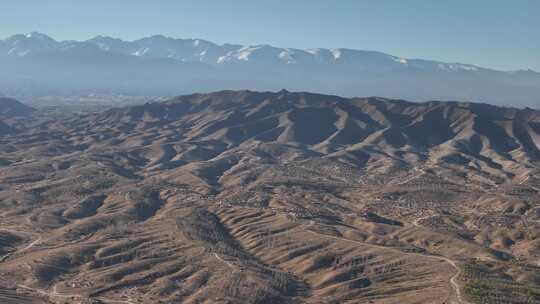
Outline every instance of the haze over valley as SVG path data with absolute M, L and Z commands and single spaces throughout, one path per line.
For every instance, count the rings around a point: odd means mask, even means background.
M 34 32 L 27 34 L 13 35 L 0 42 L 0 93 L 29 100 L 45 96 L 86 96 L 90 94 L 156 96 L 171 96 L 199 92 L 206 92 L 227 89 L 276 90 L 307 91 L 353 97 L 372 96 L 406 99 L 415 101 L 442 100 L 486 102 L 499 105 L 538 108 L 538 99 L 540 95 L 540 74 L 531 70 L 499 71 L 468 64 L 403 58 L 379 52 L 339 48 L 329 49 L 297 49 L 260 45 L 246 46 L 234 44 L 219 45 L 202 39 L 178 39 L 157 35 L 133 41 L 129 41 L 103 36 L 84 41 L 57 41 L 45 34 Z

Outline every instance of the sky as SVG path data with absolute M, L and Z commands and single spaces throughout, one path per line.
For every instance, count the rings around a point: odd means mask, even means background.
M 379 51 L 406 58 L 417 58 L 466 63 L 503 70 L 532 69 L 540 72 L 540 0 L 455 0 L 451 1 L 427 0 L 333 0 L 103 0 L 0 0 L 0 39 L 15 34 L 36 31 L 47 34 L 58 40 L 83 40 L 102 35 L 132 40 L 156 34 L 161 34 L 177 38 L 196 38 L 209 40 L 217 43 L 258 44 L 268 44 L 280 47 L 307 48 L 323 47 L 332 48 L 348 48 Z

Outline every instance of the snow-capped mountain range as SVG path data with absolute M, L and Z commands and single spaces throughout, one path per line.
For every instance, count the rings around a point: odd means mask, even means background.
M 414 60 L 397 57 L 378 52 L 344 49 L 307 49 L 281 48 L 265 45 L 246 46 L 234 44 L 218 45 L 209 41 L 198 39 L 178 39 L 157 35 L 133 41 L 125 41 L 120 39 L 103 36 L 98 36 L 86 41 L 57 41 L 42 33 L 32 32 L 34 33 L 14 35 L 1 42 L 2 55 L 18 57 L 24 57 L 41 53 L 68 51 L 73 48 L 88 47 L 94 46 L 103 51 L 146 58 L 165 58 L 177 60 L 183 62 L 199 62 L 213 65 L 248 62 L 272 64 L 335 64 L 350 61 L 368 66 L 375 65 L 386 68 L 409 67 L 423 69 L 437 69 L 449 71 L 476 71 L 481 68 L 472 65 L 421 60 Z
M 379 52 L 347 49 L 307 49 L 281 48 L 268 45 L 245 46 L 234 44 L 219 45 L 202 39 L 176 39 L 159 35 L 131 41 L 101 36 L 85 41 L 57 41 L 47 35 L 35 32 L 28 34 L 19 34 L 0 41 L 0 62 L 5 68 L 0 74 L 0 90 L 8 91 L 28 89 L 67 90 L 85 90 L 134 91 L 178 94 L 196 90 L 210 90 L 227 88 L 307 90 L 344 95 L 376 95 L 388 97 L 418 99 L 470 99 L 503 103 L 530 105 L 540 104 L 540 74 L 533 71 L 498 71 L 467 64 L 403 58 Z M 158 74 L 163 78 L 160 84 Z

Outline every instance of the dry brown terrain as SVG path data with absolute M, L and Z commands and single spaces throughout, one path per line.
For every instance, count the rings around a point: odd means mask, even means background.
M 540 303 L 540 111 L 497 107 L 483 104 L 448 102 L 415 103 L 377 98 L 351 99 L 306 93 L 227 91 L 186 96 L 165 102 L 113 109 L 98 114 L 73 114 L 54 118 L 40 116 L 39 112 L 11 114 L 0 107 L 0 201 L 0 302 L 5 303 L 392 303 Z

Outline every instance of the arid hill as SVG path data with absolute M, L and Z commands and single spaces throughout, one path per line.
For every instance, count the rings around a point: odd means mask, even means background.
M 0 296 L 52 303 L 455 303 L 540 303 L 540 110 L 495 107 L 484 104 L 452 102 L 417 103 L 377 98 L 345 98 L 310 93 L 226 91 L 183 96 L 164 102 L 112 109 L 101 113 L 42 118 L 38 113 L 19 121 L 15 131 L 0 135 Z
M 35 110 L 27 106 L 16 100 L 8 98 L 0 97 L 0 117 L 26 117 L 31 115 Z
M 0 122 L 0 135 L 3 135 L 8 133 L 12 131 L 11 127 L 10 126 L 6 124 L 1 121 Z

